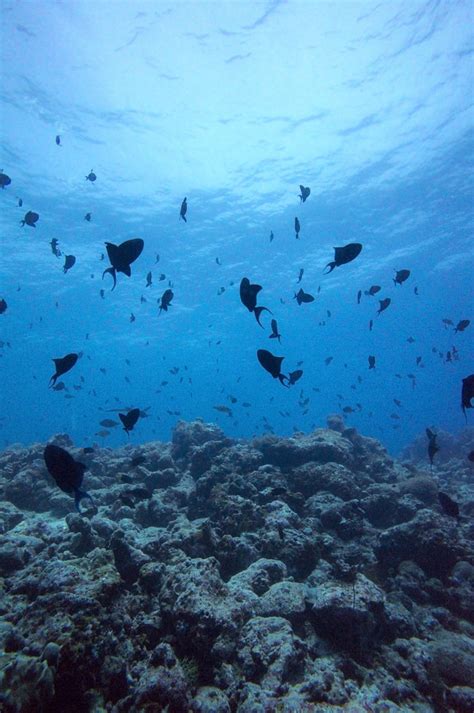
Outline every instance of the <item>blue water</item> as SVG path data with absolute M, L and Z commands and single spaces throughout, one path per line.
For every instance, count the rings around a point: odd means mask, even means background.
M 326 425 L 326 416 L 352 406 L 345 423 L 381 440 L 394 454 L 428 425 L 456 432 L 465 425 L 460 405 L 461 379 L 474 371 L 472 325 L 458 335 L 441 320 L 473 319 L 473 119 L 472 4 L 468 2 L 276 3 L 2 3 L 1 167 L 12 181 L 1 193 L 1 234 L 0 295 L 9 306 L 0 318 L 1 360 L 0 444 L 42 442 L 59 432 L 68 433 L 77 445 L 126 443 L 128 437 L 119 426 L 102 440 L 100 420 L 118 417 L 111 409 L 150 408 L 131 433 L 131 443 L 168 439 L 177 420 L 200 418 L 218 423 L 230 436 L 245 437 L 272 429 L 279 435 Z M 138 236 L 146 244 L 129 277 L 119 273 L 115 291 L 106 269 L 105 240 L 118 244 Z M 271 315 L 263 313 L 263 330 L 239 300 L 239 283 L 244 276 L 263 287 L 257 302 L 270 308 L 282 334 L 281 344 L 269 339 Z M 256 350 L 263 347 L 282 357 L 286 375 L 302 360 L 303 378 L 290 389 L 284 388 L 257 363 Z M 70 352 L 83 352 L 76 366 L 61 378 L 68 391 L 48 389 L 54 359 Z M 352 242 L 364 244 L 358 259 L 323 275 L 335 247 Z M 66 275 L 49 245 L 55 237 L 63 254 L 74 254 L 78 261 Z M 157 302 L 171 280 L 174 297 L 170 310 L 159 315 Z M 28 209 L 40 214 L 36 229 L 18 224 Z M 293 297 L 299 286 L 317 298 L 299 307 Z M 403 286 L 393 286 L 394 271 L 407 268 L 412 272 Z M 381 284 L 380 294 L 357 301 L 357 291 Z M 378 299 L 391 297 L 391 306 L 377 317 Z M 188 198 L 187 224 L 178 217 L 183 196 Z M 300 204 L 299 184 L 311 187 L 311 196 Z M 301 222 L 300 240 L 294 238 L 294 216 Z M 459 360 L 445 362 L 454 344 Z M 230 406 L 232 417 L 214 409 L 218 405 Z M 376 369 L 368 371 L 368 355 L 376 356 Z M 94 184 L 84 179 L 92 168 L 98 177 Z M 145 287 L 151 269 L 154 285 Z

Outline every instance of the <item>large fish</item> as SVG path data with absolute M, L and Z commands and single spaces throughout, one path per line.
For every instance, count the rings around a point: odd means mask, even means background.
M 112 275 L 114 282 L 112 290 L 116 287 L 116 273 L 121 272 L 129 277 L 131 276 L 131 270 L 130 265 L 138 258 L 142 251 L 144 246 L 144 241 L 138 237 L 124 242 L 117 246 L 117 245 L 107 242 L 105 243 L 109 260 L 112 266 L 104 270 L 102 277 L 107 273 Z

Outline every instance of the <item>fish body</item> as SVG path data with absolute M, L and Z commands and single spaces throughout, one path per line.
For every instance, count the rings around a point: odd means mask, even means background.
M 288 384 L 289 386 L 293 385 L 300 379 L 303 374 L 303 370 L 299 369 L 289 373 L 288 380 Z
M 260 348 L 257 352 L 257 358 L 262 367 L 270 373 L 273 378 L 277 378 L 283 386 L 286 379 L 287 382 L 289 378 L 281 373 L 281 364 L 285 357 L 277 357 L 268 351 Z
M 327 264 L 325 269 L 330 268 L 326 274 L 330 273 L 334 268 L 350 262 L 356 258 L 360 253 L 363 246 L 359 243 L 351 243 L 344 246 L 334 248 L 335 254 L 334 261 Z
M 293 298 L 297 300 L 298 305 L 301 305 L 303 303 L 311 303 L 315 299 L 311 294 L 307 293 L 304 292 L 302 288 L 301 287 L 297 294 L 296 292 Z
M 147 274 L 146 279 L 146 287 L 150 287 L 152 284 L 152 273 L 150 270 Z
M 21 226 L 27 225 L 31 227 L 36 227 L 36 225 L 35 225 L 39 218 L 39 214 L 33 211 L 28 211 L 25 215 L 23 220 L 19 221 Z
M 439 490 L 438 497 L 439 501 L 442 508 L 445 513 L 450 516 L 455 518 L 459 518 L 459 505 L 455 501 L 451 499 L 449 495 Z
M 433 460 L 435 455 L 440 449 L 436 443 L 437 435 L 430 429 L 426 427 L 426 433 L 428 440 L 428 456 L 430 461 L 430 465 L 433 466 Z
M 0 314 L 2 314 L 6 312 L 8 306 L 6 301 L 4 300 L 6 299 L 1 298 L 0 301 Z
M 455 333 L 464 331 L 469 325 L 470 324 L 470 320 L 466 319 L 459 321 L 454 330 L 456 332 Z
M 164 292 L 161 298 L 159 308 L 159 313 L 160 315 L 162 310 L 167 311 L 168 311 L 168 308 L 171 304 L 171 302 L 174 296 L 174 294 L 172 290 L 168 288 Z
M 56 370 L 50 380 L 50 386 L 54 386 L 58 377 L 66 373 L 73 368 L 77 361 L 80 356 L 76 353 L 70 353 L 62 358 L 53 359 L 55 366 Z
M 114 281 L 112 290 L 116 288 L 116 273 L 121 272 L 129 277 L 131 276 L 131 270 L 130 265 L 138 258 L 142 251 L 144 246 L 144 241 L 139 238 L 129 240 L 125 241 L 118 246 L 108 242 L 105 243 L 106 248 L 111 267 L 104 270 L 102 277 L 107 273 L 112 275 Z
M 278 328 L 277 321 L 274 319 L 271 320 L 271 325 L 272 333 L 269 338 L 277 338 L 279 342 L 280 344 L 281 342 L 281 336 L 278 331 Z
M 133 429 L 140 416 L 140 409 L 134 408 L 125 414 L 119 413 L 119 417 L 123 425 L 123 427 L 127 434 Z
M 60 135 L 56 135 L 55 140 L 55 142 L 57 146 L 61 146 L 61 139 Z
M 66 272 L 73 267 L 76 261 L 76 260 L 75 256 L 71 255 L 66 255 L 65 258 L 65 262 L 63 268 L 64 273 L 68 273 Z
M 62 491 L 74 495 L 76 509 L 80 512 L 79 504 L 81 499 L 85 497 L 92 499 L 88 493 L 80 489 L 82 484 L 84 473 L 86 467 L 83 463 L 76 461 L 65 449 L 49 443 L 44 450 L 43 456 L 48 471 Z
M 362 290 L 359 290 L 357 294 L 357 304 L 360 304 L 362 294 Z
M 462 380 L 461 405 L 463 412 L 466 418 L 466 409 L 474 408 L 471 402 L 474 397 L 474 374 L 473 374 L 463 379 Z
M 387 309 L 391 302 L 391 299 L 389 298 L 384 298 L 383 300 L 379 300 L 379 304 L 380 306 L 378 312 L 377 310 L 377 314 L 379 314 L 385 310 L 386 309 Z
M 268 311 L 271 315 L 271 311 L 267 308 L 262 306 L 258 307 L 256 305 L 258 293 L 263 289 L 259 284 L 251 284 L 248 278 L 244 277 L 241 281 L 239 290 L 241 302 L 249 311 L 254 313 L 259 326 L 263 327 L 260 321 L 260 316 L 263 311 Z
M 90 181 L 91 182 L 95 182 L 97 178 L 97 177 L 93 170 L 91 170 L 89 174 L 86 176 L 86 180 Z
M 410 270 L 406 269 L 401 269 L 403 270 L 396 271 L 396 273 L 395 277 L 393 281 L 395 285 L 400 284 L 400 285 L 407 280 L 410 275 Z
M 299 219 L 296 217 L 295 216 L 294 225 L 295 231 L 295 235 L 296 239 L 299 239 L 300 225 Z
M 7 186 L 11 184 L 11 178 L 1 170 L 0 171 L 0 185 L 1 189 L 3 189 Z
M 299 272 L 299 275 L 297 281 L 298 284 L 301 283 L 302 278 L 304 273 L 304 269 L 302 267 Z
M 187 222 L 186 216 L 187 210 L 187 198 L 185 197 L 182 202 L 180 209 L 180 218 L 185 222 Z
M 88 222 L 92 221 L 91 220 L 91 213 L 89 212 L 85 214 L 84 219 L 85 220 Z
M 376 360 L 375 356 L 370 356 L 368 357 L 369 369 L 374 369 L 375 367 L 375 362 Z
M 379 292 L 381 288 L 381 287 L 377 285 L 374 285 L 370 287 L 369 290 L 365 291 L 365 295 L 368 296 L 373 296 Z
M 299 198 L 300 196 L 300 202 L 304 203 L 309 196 L 312 190 L 308 187 L 304 187 L 303 185 L 300 185 L 300 193 Z

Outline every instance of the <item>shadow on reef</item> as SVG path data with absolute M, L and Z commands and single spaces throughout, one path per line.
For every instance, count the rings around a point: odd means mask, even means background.
M 328 418 L 328 428 L 284 438 L 269 435 L 249 441 L 229 439 L 218 427 L 198 421 L 177 424 L 171 444 L 154 443 L 115 450 L 97 447 L 90 453 L 74 447 L 67 435 L 52 440 L 88 466 L 83 482 L 96 504 L 81 515 L 73 511 L 73 499 L 54 485 L 42 461 L 44 444 L 9 449 L 0 454 L 0 566 L 3 618 L 0 708 L 7 713 L 166 712 L 227 713 L 331 711 L 453 711 L 474 711 L 474 659 L 473 466 L 464 455 L 474 447 L 473 429 L 449 440 L 449 453 L 429 472 L 425 454 L 416 442 L 404 453 L 405 463 L 395 462 L 376 440 L 363 437 L 335 416 Z M 448 492 L 460 505 L 460 517 L 449 517 L 439 505 L 438 490 Z

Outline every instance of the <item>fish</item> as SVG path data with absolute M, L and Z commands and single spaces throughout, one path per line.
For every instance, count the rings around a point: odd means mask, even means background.
M 7 186 L 11 184 L 11 179 L 8 175 L 3 172 L 3 169 L 0 169 L 0 187 L 3 189 Z
M 119 413 L 119 417 L 127 434 L 133 429 L 138 420 L 140 416 L 140 409 L 134 408 L 129 411 L 125 414 Z
M 362 294 L 362 290 L 359 290 L 357 294 L 357 304 L 360 304 Z
M 417 356 L 416 359 L 416 365 L 419 366 L 421 364 L 422 358 L 421 356 Z
M 49 386 L 54 386 L 58 377 L 66 373 L 73 368 L 77 361 L 80 356 L 76 353 L 70 353 L 65 356 L 66 357 L 53 359 L 55 366 L 56 371 L 55 372 L 50 379 L 50 383 Z
M 389 298 L 384 298 L 383 300 L 379 300 L 379 304 L 380 306 L 378 312 L 377 310 L 377 314 L 379 314 L 385 310 L 386 309 L 387 309 L 391 302 L 391 299 Z
M 185 197 L 182 202 L 180 209 L 180 218 L 185 222 L 187 222 L 186 216 L 187 210 L 187 198 Z
M 134 323 L 132 322 L 136 321 L 136 319 L 135 315 L 132 313 L 131 312 L 129 320 L 131 324 L 132 323 Z
M 18 198 L 18 207 L 22 207 L 23 206 L 23 202 L 22 198 Z
M 118 422 L 112 419 L 105 419 L 101 421 L 99 425 L 100 425 L 105 428 L 112 428 L 117 426 L 121 424 Z
M 431 469 L 433 464 L 433 459 L 436 453 L 440 450 L 436 442 L 437 436 L 430 428 L 426 428 L 426 433 L 428 440 L 428 453 Z
M 297 283 L 300 283 L 302 279 L 304 273 L 304 269 L 302 267 L 299 272 L 299 277 L 298 275 Z
M 467 457 L 469 461 L 474 463 L 474 450 L 471 450 L 467 456 Z
M 368 357 L 369 369 L 374 369 L 375 367 L 375 362 L 376 360 L 375 356 L 370 356 Z
M 74 495 L 75 507 L 80 514 L 80 501 L 84 498 L 89 498 L 92 502 L 92 498 L 87 492 L 80 489 L 83 481 L 84 472 L 88 466 L 75 460 L 68 451 L 54 444 L 49 444 L 44 448 L 43 457 L 48 471 L 55 481 L 58 487 L 64 492 Z
M 407 280 L 410 275 L 410 270 L 406 269 L 401 269 L 403 270 L 395 271 L 396 273 L 395 277 L 393 280 L 395 286 L 398 284 L 402 284 Z
M 168 288 L 164 292 L 160 299 L 159 310 L 159 316 L 162 310 L 167 311 L 169 306 L 171 306 L 171 302 L 174 296 L 174 294 L 172 290 Z
M 294 223 L 295 231 L 295 235 L 296 239 L 299 239 L 300 225 L 300 223 L 297 217 L 295 217 Z
M 152 286 L 152 273 L 150 270 L 147 274 L 146 279 L 146 287 L 148 287 Z
M 108 242 L 105 243 L 107 253 L 111 266 L 103 271 L 102 280 L 105 274 L 110 274 L 113 278 L 113 284 L 112 291 L 116 287 L 116 273 L 121 272 L 129 277 L 131 276 L 131 272 L 130 265 L 138 258 L 142 251 L 144 246 L 144 241 L 139 238 L 129 240 L 125 241 L 118 246 Z
M 300 379 L 303 374 L 303 370 L 299 369 L 289 373 L 288 380 L 288 384 L 289 386 L 293 385 Z
M 58 391 L 67 390 L 65 385 L 63 381 L 59 382 L 54 386 L 51 388 L 55 391 Z
M 104 429 L 95 433 L 95 435 L 97 435 L 101 437 L 102 438 L 104 438 L 110 435 L 110 431 Z
M 277 338 L 279 342 L 280 344 L 281 342 L 281 336 L 278 331 L 278 328 L 277 321 L 274 319 L 271 320 L 271 325 L 272 333 L 269 338 Z
M 227 414 L 230 418 L 233 414 L 231 408 L 225 405 L 217 405 L 212 407 L 218 411 Z
M 4 314 L 6 311 L 8 306 L 7 303 L 4 298 L 1 298 L 0 301 L 0 314 Z
M 474 408 L 471 402 L 474 397 L 474 374 L 471 375 L 463 379 L 462 380 L 461 402 L 461 406 L 466 419 L 467 421 L 466 413 L 466 409 Z
M 270 233 L 270 239 L 269 237 L 270 242 L 272 242 L 274 238 L 274 235 L 272 230 Z
M 344 246 L 334 248 L 335 254 L 335 260 L 327 264 L 325 270 L 330 269 L 324 274 L 329 274 L 334 268 L 350 262 L 356 258 L 360 253 L 363 246 L 359 243 L 351 243 Z
M 373 320 L 371 319 L 369 322 L 369 331 L 372 331 L 373 324 Z
M 65 258 L 65 262 L 63 268 L 63 272 L 65 273 L 75 265 L 76 260 L 75 256 L 71 255 L 66 255 Z
M 57 146 L 61 146 L 61 139 L 60 135 L 56 135 L 55 140 L 55 142 Z
M 369 289 L 363 293 L 367 296 L 373 296 L 378 293 L 381 289 L 381 287 L 377 285 L 372 285 Z
M 27 225 L 31 227 L 36 227 L 36 225 L 35 225 L 39 218 L 39 214 L 33 211 L 28 211 L 25 215 L 23 220 L 19 221 L 21 226 Z
M 91 182 L 95 182 L 97 178 L 97 177 L 93 170 L 91 169 L 90 173 L 86 176 L 86 180 L 88 180 Z
M 455 501 L 450 498 L 450 496 L 442 491 L 438 491 L 438 497 L 439 501 L 442 508 L 445 513 L 450 516 L 459 519 L 459 505 Z
M 300 196 L 300 202 L 304 203 L 309 196 L 311 192 L 311 189 L 300 184 L 300 193 L 299 198 Z
M 258 324 L 263 328 L 263 326 L 260 321 L 260 316 L 263 311 L 267 311 L 272 314 L 270 310 L 264 306 L 258 307 L 256 305 L 258 293 L 263 289 L 259 284 L 251 284 L 247 277 L 241 279 L 240 288 L 240 298 L 242 303 L 249 311 L 254 313 Z
M 281 373 L 281 365 L 284 358 L 275 356 L 270 352 L 260 348 L 257 352 L 257 358 L 261 366 L 271 374 L 273 378 L 278 378 L 282 385 L 286 386 L 284 382 L 289 380 L 289 378 Z
M 419 295 L 418 288 L 416 285 L 414 288 L 414 293 L 417 297 Z
M 104 289 L 101 289 L 99 292 L 100 295 L 103 300 L 105 297 L 105 293 Z
M 296 299 L 299 306 L 303 303 L 311 303 L 315 299 L 311 294 L 307 293 L 304 292 L 302 288 L 298 291 L 299 292 L 294 294 L 294 299 Z
M 91 213 L 89 212 L 85 214 L 84 219 L 85 220 L 88 222 L 92 221 L 91 220 Z
M 470 324 L 470 320 L 466 319 L 459 321 L 454 330 L 456 332 L 455 333 L 464 331 L 469 325 Z
M 330 356 L 326 358 L 325 359 L 324 361 L 326 366 L 330 364 L 333 359 L 333 358 L 334 357 Z
M 415 342 L 415 339 L 414 338 L 410 336 L 406 341 L 411 344 Z
M 222 265 L 222 264 L 219 259 L 219 257 L 216 257 L 215 260 L 216 264 L 220 266 Z
M 62 254 L 58 247 L 58 240 L 55 238 L 53 238 L 50 243 L 51 248 L 52 252 L 55 256 L 59 258 Z

